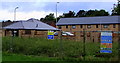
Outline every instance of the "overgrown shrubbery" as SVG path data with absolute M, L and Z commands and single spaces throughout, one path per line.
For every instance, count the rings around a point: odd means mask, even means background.
M 3 45 L 2 50 L 5 52 L 20 53 L 20 54 L 31 55 L 41 56 L 52 57 L 64 57 L 63 59 L 69 58 L 67 59 L 74 58 L 83 58 L 84 53 L 83 48 L 83 43 L 81 42 L 69 41 L 65 40 L 61 42 L 63 43 L 60 43 L 60 40 L 52 40 L 37 38 L 28 38 L 12 37 L 4 37 L 2 38 L 3 43 L 2 43 Z M 94 58 L 96 54 L 97 55 L 102 55 L 95 52 L 98 52 L 100 50 L 100 46 L 99 48 L 100 43 L 86 43 L 85 54 L 87 56 Z M 117 56 L 117 46 L 113 46 L 113 52 L 112 57 L 115 56 Z M 12 46 L 12 50 L 11 48 Z
M 21 53 L 27 55 L 41 55 L 54 56 L 58 53 L 56 52 L 59 52 L 59 47 L 58 42 L 54 42 L 53 40 L 49 40 L 37 38 L 24 38 L 12 37 L 14 38 L 10 37 L 4 37 L 3 40 L 3 51 L 6 51 L 16 53 Z M 12 51 L 11 49 L 12 47 Z

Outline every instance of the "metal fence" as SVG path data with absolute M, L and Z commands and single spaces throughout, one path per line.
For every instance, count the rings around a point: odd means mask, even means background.
M 70 32 L 71 34 L 72 35 L 68 34 L 63 34 L 63 32 L 61 31 L 57 31 L 58 33 L 59 34 L 54 36 L 54 39 L 49 40 L 51 39 L 48 40 L 53 41 L 54 41 L 54 46 L 50 46 L 53 47 L 57 48 L 54 50 L 56 51 L 51 51 L 53 52 L 53 56 L 58 57 L 59 57 L 60 55 L 61 58 L 66 60 L 67 59 L 68 61 L 72 61 L 73 59 L 70 58 L 76 58 L 78 59 L 74 61 L 83 61 L 81 60 L 90 61 L 116 61 L 120 60 L 120 30 L 119 32 L 113 31 L 76 31 Z M 106 33 L 110 33 L 112 34 L 111 37 L 113 37 L 109 40 L 111 40 L 111 44 L 110 47 L 105 46 L 105 48 L 110 48 L 109 50 L 113 52 L 102 52 L 101 54 L 100 50 L 101 52 L 101 44 L 102 40 L 101 36 L 102 37 L 101 33 L 105 32 Z M 43 38 L 48 39 L 48 32 L 43 32 L 46 34 L 43 36 L 38 36 L 38 38 Z M 15 42 L 14 40 L 14 36 L 12 39 L 12 41 L 11 45 Z M 9 46 L 12 47 L 14 46 Z M 57 55 L 58 53 L 58 56 Z
M 103 60 L 101 59 L 108 57 L 106 58 L 110 58 L 105 60 L 108 61 L 116 61 L 120 60 L 120 31 L 116 32 L 118 31 L 73 31 L 75 32 L 70 32 L 75 35 L 62 35 L 62 34 L 58 37 L 62 37 L 60 39 L 61 45 L 62 43 L 61 49 L 63 49 L 63 53 L 66 46 L 64 45 L 64 41 L 65 43 L 68 39 L 70 42 L 77 42 L 77 44 L 79 45 L 75 45 L 79 47 L 77 48 L 79 49 L 74 49 L 73 47 L 74 51 L 73 55 L 70 56 L 76 56 L 80 54 L 81 54 L 81 55 L 84 59 L 85 60 L 92 60 L 94 58 L 94 60 L 96 60 L 95 58 L 99 58 L 101 60 L 99 60 L 98 61 L 102 60 L 101 61 Z M 110 48 L 111 48 L 110 50 L 112 51 L 110 52 L 105 52 L 105 51 L 101 53 L 101 51 L 100 53 L 102 47 L 101 46 L 102 42 L 102 38 L 101 33 L 103 33 L 103 32 L 107 34 L 107 33 L 111 33 L 111 35 L 112 33 L 111 38 L 112 36 L 110 45 L 111 46 L 107 45 L 109 43 L 106 43 L 106 45 L 104 49 Z M 82 52 L 82 53 L 80 52 L 78 53 L 78 50 L 81 50 Z M 68 54 L 72 52 L 70 51 L 69 51 Z M 80 45 L 78 44 L 82 44 L 83 45 Z M 76 54 L 77 51 L 78 54 Z

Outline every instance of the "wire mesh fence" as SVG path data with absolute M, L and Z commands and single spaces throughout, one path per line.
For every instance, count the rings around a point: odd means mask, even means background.
M 68 49 L 70 49 L 68 53 L 64 53 L 66 55 L 71 53 L 72 55 L 70 56 L 73 57 L 79 57 L 77 58 L 82 57 L 85 59 L 83 60 L 91 60 L 102 61 L 100 60 L 107 61 L 118 61 L 120 56 L 119 57 L 120 53 L 119 55 L 120 50 L 119 52 L 120 46 L 120 32 L 112 31 L 73 31 L 75 32 L 70 32 L 74 34 L 75 35 L 61 35 L 62 37 L 62 41 L 61 41 L 63 45 L 62 50 L 63 48 L 63 52 L 66 50 L 66 46 L 64 45 L 64 41 L 65 43 L 67 39 L 68 40 L 71 41 L 67 43 L 69 44 L 72 40 L 73 44 L 76 42 L 77 44 L 73 46 L 72 44 Z M 109 39 L 108 40 L 108 36 L 107 39 L 108 41 L 111 40 L 111 43 L 102 43 L 102 35 L 100 35 L 104 32 L 105 34 L 109 33 L 113 34 L 110 36 L 113 38 Z M 102 53 L 100 52 L 102 47 L 101 48 L 101 44 L 104 48 L 104 49 L 111 48 L 110 51 L 111 49 L 111 53 L 109 52 L 104 52 Z M 71 50 L 75 51 L 72 53 L 71 52 Z M 104 38 L 105 40 L 105 37 Z M 102 45 L 103 44 L 105 45 Z
M 64 31 L 64 33 L 61 31 L 56 31 L 59 33 L 56 35 L 54 35 L 54 39 L 48 39 L 48 32 L 44 32 L 44 36 L 43 37 L 41 36 L 32 36 L 30 37 L 29 35 L 29 38 L 25 38 L 26 36 L 25 37 L 21 36 L 20 38 L 14 37 L 10 38 L 12 37 L 7 38 L 5 36 L 3 39 L 3 51 L 9 51 L 11 46 L 12 48 L 12 53 L 21 53 L 27 55 L 34 55 L 52 57 L 57 57 L 61 59 L 59 60 L 65 61 L 63 60 L 68 61 L 118 61 L 120 56 L 120 32 L 112 31 L 77 31 L 65 33 Z M 110 48 L 111 48 L 112 53 L 103 53 L 99 52 L 101 51 L 101 39 L 102 41 L 101 36 L 102 38 L 101 33 L 104 33 L 102 32 L 110 33 L 112 34 L 111 38 L 112 42 L 110 46 L 105 46 L 103 47 Z

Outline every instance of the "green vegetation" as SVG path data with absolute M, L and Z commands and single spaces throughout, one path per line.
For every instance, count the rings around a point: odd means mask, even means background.
M 118 59 L 118 49 L 117 51 L 118 47 L 117 42 L 115 43 L 113 43 L 113 53 L 109 54 L 103 54 L 99 53 L 100 47 L 99 48 L 100 44 L 101 43 L 95 42 L 97 43 L 88 42 L 86 43 L 85 52 L 84 54 L 83 47 L 83 43 L 79 41 L 74 41 L 62 40 L 62 42 L 59 41 L 61 40 L 55 39 L 57 40 L 52 40 L 37 38 L 27 38 L 11 37 L 3 37 L 3 44 L 2 42 L 3 46 L 2 48 L 3 52 L 3 61 L 11 61 L 9 60 L 14 61 L 117 61 Z M 85 57 L 84 59 L 84 55 L 85 53 Z
M 117 4 L 114 4 L 114 6 L 112 11 L 112 15 L 120 15 L 120 1 L 118 0 Z
M 15 54 L 11 53 L 4 52 L 3 55 L 3 61 L 54 61 L 58 59 L 56 58 L 52 57 L 54 58 L 49 58 L 40 56 L 36 56 L 30 55 L 29 56 L 21 54 L 17 54 L 13 53 Z

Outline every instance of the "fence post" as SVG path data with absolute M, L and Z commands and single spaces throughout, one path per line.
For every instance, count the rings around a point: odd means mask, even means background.
M 85 49 L 85 40 L 86 38 L 85 29 L 83 29 L 83 35 L 84 35 L 83 39 L 84 47 L 83 45 L 84 56 L 83 54 L 84 57 L 84 61 L 85 59 L 86 52 Z
M 63 56 L 63 52 L 62 48 L 63 50 L 62 39 L 62 30 L 60 30 L 60 53 L 61 53 L 60 57 L 62 58 Z
M 13 52 L 13 44 L 14 34 L 14 30 L 11 30 L 11 39 L 10 48 L 10 52 Z
M 120 60 L 120 33 L 118 31 L 118 52 L 119 58 L 117 59 Z M 119 61 L 119 62 L 120 62 L 120 61 Z

